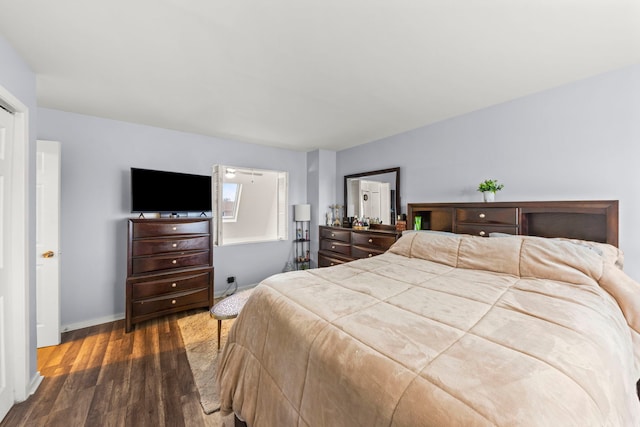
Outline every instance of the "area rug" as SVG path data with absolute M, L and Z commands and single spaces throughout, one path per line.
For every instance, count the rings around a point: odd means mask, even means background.
M 187 356 L 197 389 L 199 393 L 202 407 L 206 415 L 220 410 L 219 394 L 215 379 L 219 354 L 217 350 L 217 321 L 206 311 L 178 319 L 178 323 L 182 336 Z M 224 345 L 229 329 L 233 323 L 233 320 L 223 320 L 222 327 L 221 349 Z

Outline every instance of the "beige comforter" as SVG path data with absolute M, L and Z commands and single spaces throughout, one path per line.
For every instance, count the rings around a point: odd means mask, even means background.
M 477 425 L 526 426 L 640 426 L 640 407 L 634 386 L 639 374 L 634 348 L 640 329 L 640 286 L 615 266 L 617 249 L 603 245 L 588 247 L 583 243 L 537 238 L 486 238 L 407 232 L 386 254 L 334 267 L 286 273 L 267 278 L 257 287 L 232 328 L 219 365 L 218 379 L 223 413 L 234 411 L 251 426 L 473 426 Z

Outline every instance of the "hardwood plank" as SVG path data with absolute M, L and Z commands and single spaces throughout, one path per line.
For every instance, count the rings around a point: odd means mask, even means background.
M 90 388 L 86 388 L 80 393 L 76 395 L 74 400 L 73 405 L 67 406 L 62 409 L 53 411 L 49 416 L 47 421 L 47 425 L 52 426 L 63 426 L 61 425 L 74 426 L 89 425 L 86 421 L 91 401 L 92 401 L 94 393 L 94 387 Z
M 101 425 L 105 414 L 110 412 L 111 401 L 114 382 L 110 381 L 108 382 L 104 382 L 95 386 L 93 397 L 88 410 L 88 414 L 86 420 L 86 425 Z
M 36 393 L 28 399 L 24 404 L 29 403 L 29 400 L 33 399 L 34 401 L 31 417 L 36 418 L 42 418 L 48 416 L 66 380 L 66 375 L 60 375 L 49 378 L 43 380 Z
M 91 424 L 92 419 L 87 421 L 86 426 L 116 427 L 127 426 L 126 421 L 126 408 L 119 408 L 119 409 L 100 414 L 96 421 L 98 424 Z M 127 424 L 130 425 L 136 425 L 134 424 Z
M 199 309 L 155 319 L 136 325 L 131 333 L 125 333 L 123 320 L 63 333 L 61 345 L 38 349 L 38 369 L 45 378 L 34 395 L 24 402 L 15 405 L 0 423 L 0 427 L 29 426 L 65 427 L 72 426 L 179 426 L 234 426 L 228 417 L 221 419 L 219 414 L 205 415 L 199 401 L 199 397 L 188 362 L 177 319 L 203 311 Z
M 109 334 L 106 347 L 104 351 L 104 356 L 102 360 L 101 368 L 97 380 L 97 384 L 101 384 L 115 381 L 117 378 L 122 376 L 122 372 L 125 362 L 125 358 L 123 355 L 123 348 L 126 344 L 123 339 L 121 334 L 118 333 L 118 328 L 113 327 Z

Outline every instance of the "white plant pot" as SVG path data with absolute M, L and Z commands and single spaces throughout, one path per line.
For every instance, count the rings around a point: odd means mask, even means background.
M 496 192 L 486 191 L 481 194 L 483 194 L 484 202 L 494 202 L 495 198 L 495 193 Z

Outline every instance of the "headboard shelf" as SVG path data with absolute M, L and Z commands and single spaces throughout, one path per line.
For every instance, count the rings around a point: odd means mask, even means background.
M 535 201 L 476 203 L 408 203 L 408 229 L 414 228 L 416 217 L 420 217 L 421 229 L 427 230 L 448 231 L 463 234 L 478 234 L 486 237 L 492 232 L 545 237 L 563 237 L 607 243 L 618 247 L 618 200 L 589 200 L 585 201 Z

